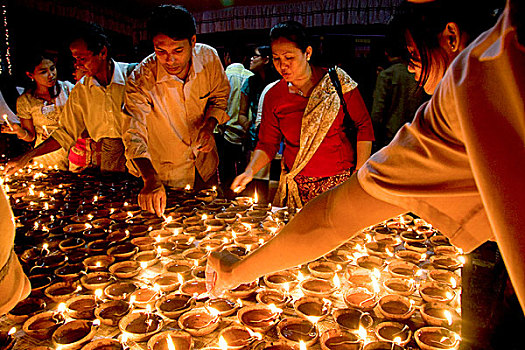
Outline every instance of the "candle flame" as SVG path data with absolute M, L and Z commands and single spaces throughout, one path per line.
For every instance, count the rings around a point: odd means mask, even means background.
M 447 292 L 446 294 L 446 298 L 451 300 L 452 299 L 454 298 L 454 294 L 450 292 Z
M 462 265 L 463 263 L 463 266 L 466 262 L 466 260 L 465 256 L 462 255 L 458 257 L 458 258 Z
M 208 217 L 207 214 L 203 214 L 202 216 L 202 220 L 204 221 L 207 220 Z
M 336 288 L 340 288 L 341 287 L 341 283 L 340 279 L 337 274 L 335 274 L 333 279 L 333 283 Z
M 299 282 L 303 281 L 305 278 L 301 271 L 299 271 L 297 275 L 297 278 Z
M 299 349 L 302 350 L 306 350 L 307 348 L 306 343 L 302 340 L 300 340 L 299 343 Z
M 374 268 L 372 273 L 372 277 L 376 279 L 377 280 L 379 280 L 381 276 L 381 275 L 380 271 L 376 268 Z
M 258 195 L 256 190 L 254 193 L 253 203 L 258 203 Z
M 365 328 L 360 324 L 357 333 L 359 337 L 363 340 L 366 340 L 367 338 L 367 332 Z
M 101 298 L 103 293 L 102 289 L 96 289 L 94 295 L 95 293 L 96 298 L 100 299 Z
M 400 345 L 401 343 L 401 337 L 398 336 L 394 338 L 393 341 L 395 344 Z
M 65 302 L 64 304 L 63 302 L 59 304 L 57 308 L 57 310 L 60 314 L 61 313 L 65 312 L 67 308 Z
M 99 319 L 97 319 L 93 321 L 92 325 L 96 327 L 98 327 L 100 324 L 101 323 Z
M 128 336 L 126 332 L 123 332 L 121 335 L 121 342 L 125 345 L 127 345 Z
M 149 313 L 147 314 L 151 313 L 152 309 L 151 305 L 149 304 L 147 304 L 146 307 L 146 313 Z
M 168 334 L 166 339 L 168 347 L 168 350 L 176 350 L 176 348 L 174 344 L 170 334 Z
M 136 296 L 135 295 L 131 295 L 129 301 L 130 306 L 134 306 L 133 305 L 136 299 Z
M 10 336 L 14 334 L 15 332 L 16 334 L 16 327 L 13 327 L 9 330 L 8 335 Z
M 261 333 L 255 332 L 248 328 L 245 329 L 249 332 L 249 333 L 252 338 L 255 338 L 259 340 L 262 340 L 263 336 Z
M 242 188 L 241 186 L 237 186 L 233 191 L 234 193 L 238 193 L 241 192 Z
M 95 265 L 95 267 L 99 268 L 99 267 L 103 266 L 102 265 L 100 261 L 97 261 Z
M 218 317 L 220 314 L 220 312 L 216 309 L 212 307 L 208 307 L 208 310 L 211 316 L 212 315 L 214 317 Z
M 243 306 L 243 303 L 241 299 L 239 297 L 237 300 L 238 305 L 241 307 Z
M 219 348 L 222 350 L 227 350 L 228 348 L 228 344 L 224 337 L 221 335 L 219 338 Z
M 187 191 L 191 190 L 191 186 L 188 184 L 187 184 L 184 189 Z
M 275 314 L 279 314 L 282 313 L 283 310 L 279 308 L 278 308 L 273 304 L 269 304 L 268 307 L 271 311 L 271 312 Z
M 425 254 L 424 252 L 421 256 L 420 260 L 426 260 L 427 256 L 426 252 Z
M 177 273 L 177 276 L 179 284 L 183 284 L 184 282 L 184 280 L 181 274 L 179 273 Z
M 445 310 L 444 312 L 444 316 L 446 319 L 449 325 L 452 325 L 453 321 L 452 319 L 452 315 L 450 311 L 449 310 Z
M 82 290 L 82 286 L 80 285 L 78 285 L 76 289 L 76 292 L 80 292 Z
M 321 316 L 306 316 L 306 317 L 308 320 L 309 321 L 315 326 L 319 321 L 321 318 Z
M 48 243 L 44 243 L 42 247 L 44 248 L 42 249 L 47 251 L 49 246 L 49 244 Z
M 143 262 L 145 261 L 141 262 L 140 261 L 140 265 L 142 269 L 146 269 L 147 267 L 147 262 Z
M 450 278 L 450 283 L 453 289 L 454 287 L 454 290 L 457 286 L 457 283 L 455 278 L 453 277 Z

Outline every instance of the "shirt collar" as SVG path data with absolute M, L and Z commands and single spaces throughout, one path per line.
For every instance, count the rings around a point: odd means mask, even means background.
M 126 84 L 126 75 L 120 64 L 111 59 L 111 61 L 113 64 L 114 69 L 113 71 L 113 75 L 109 85 L 113 84 L 124 85 Z M 90 85 L 97 86 L 101 86 L 100 84 L 95 77 L 90 77 L 89 82 Z
M 196 75 L 203 70 L 203 64 L 202 59 L 196 54 L 196 50 L 195 46 L 192 50 L 192 59 L 188 74 L 188 81 L 194 79 Z M 174 75 L 169 74 L 162 66 L 157 58 L 156 60 L 157 68 L 156 67 L 157 73 L 157 82 L 161 82 L 165 81 L 174 80 L 184 83 L 184 81 Z M 156 58 L 156 54 L 154 52 L 155 57 Z

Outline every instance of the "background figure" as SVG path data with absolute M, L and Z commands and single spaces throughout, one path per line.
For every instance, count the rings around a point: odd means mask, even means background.
M 402 41 L 394 35 L 395 31 L 391 22 L 390 27 L 390 34 L 387 38 L 387 46 L 385 49 L 385 54 L 390 66 L 378 73 L 373 98 L 373 102 L 371 114 L 372 121 L 374 125 L 375 140 L 375 149 L 378 150 L 387 145 L 393 138 L 401 126 L 412 120 L 417 109 L 428 97 L 421 88 L 418 87 L 414 74 L 408 71 L 408 65 L 403 56 L 406 56 L 402 47 Z
M 42 52 L 36 52 L 28 56 L 25 65 L 25 73 L 30 82 L 24 92 L 17 100 L 17 114 L 20 118 L 21 124 L 13 124 L 11 129 L 6 124 L 2 128 L 2 132 L 16 134 L 19 139 L 28 142 L 35 142 L 35 146 L 41 144 L 52 132 L 58 128 L 62 110 L 74 85 L 67 81 L 58 81 L 57 76 L 57 71 L 54 58 Z M 38 163 L 46 167 L 56 167 L 61 170 L 68 170 L 68 159 L 66 150 L 61 149 L 33 159 Z
M 250 69 L 254 74 L 244 84 L 242 88 L 241 109 L 240 113 L 245 114 L 250 123 L 244 149 L 246 160 L 248 162 L 257 144 L 259 127 L 262 113 L 262 94 L 269 84 L 276 82 L 281 78 L 273 65 L 270 46 L 260 46 L 256 47 L 250 60 Z M 269 202 L 273 196 L 269 192 L 270 170 L 271 164 L 268 164 L 256 173 L 245 191 L 247 195 L 252 195 L 257 191 L 258 195 L 262 202 Z
M 357 88 L 357 84 L 343 70 L 338 70 L 338 75 L 352 121 L 345 118 L 336 92 L 326 69 L 314 65 L 309 62 L 313 52 L 304 27 L 299 22 L 289 21 L 277 25 L 272 28 L 270 35 L 274 65 L 283 78 L 267 92 L 264 101 L 262 118 L 257 147 L 245 172 L 237 177 L 232 185 L 232 189 L 241 190 L 252 180 L 254 174 L 271 161 L 279 149 L 282 139 L 284 144 L 281 178 L 274 203 L 279 206 L 286 205 L 293 207 L 300 207 L 314 197 L 332 187 L 336 186 L 349 178 L 354 168 L 359 168 L 369 156 L 373 139 L 372 124 L 367 110 Z M 357 150 L 353 148 L 345 132 L 345 124 L 354 123 L 357 130 Z
M 229 188 L 234 178 L 242 172 L 246 166 L 247 162 L 243 147 L 246 142 L 247 132 L 250 125 L 250 121 L 245 113 L 241 113 L 241 105 L 246 105 L 246 102 L 240 102 L 247 97 L 241 93 L 241 89 L 250 76 L 255 75 L 249 70 L 245 69 L 242 63 L 245 58 L 240 49 L 229 48 L 224 51 L 225 72 L 230 85 L 230 92 L 228 100 L 228 106 L 226 112 L 230 118 L 226 123 L 217 126 L 214 133 L 219 159 L 219 177 L 224 194 L 228 199 L 236 196 Z

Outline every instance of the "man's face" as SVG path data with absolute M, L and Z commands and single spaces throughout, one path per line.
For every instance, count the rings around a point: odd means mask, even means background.
M 175 40 L 168 36 L 163 34 L 157 34 L 153 39 L 154 48 L 157 58 L 162 66 L 169 74 L 174 75 L 181 79 L 185 79 L 188 73 L 191 64 L 192 52 L 196 40 L 196 36 L 192 36 L 191 40 L 186 39 Z
M 106 68 L 107 62 L 107 48 L 105 47 L 97 54 L 95 54 L 87 48 L 87 45 L 85 41 L 81 39 L 78 39 L 71 43 L 70 48 L 71 53 L 75 61 L 75 68 L 79 70 L 84 71 L 87 76 L 96 76 L 100 72 Z

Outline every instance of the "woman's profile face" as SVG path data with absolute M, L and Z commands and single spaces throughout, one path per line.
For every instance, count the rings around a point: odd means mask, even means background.
M 29 72 L 28 76 L 32 79 L 34 79 L 37 85 L 42 86 L 48 88 L 55 86 L 57 78 L 57 74 L 56 67 L 53 61 L 47 59 L 43 59 L 40 64 L 36 66 L 33 72 Z
M 423 88 L 427 94 L 432 95 L 434 92 L 438 84 L 443 77 L 447 68 L 450 63 L 445 52 L 439 47 L 428 52 L 428 76 L 424 84 Z M 406 37 L 407 47 L 410 57 L 408 67 L 408 71 L 415 74 L 415 80 L 419 82 L 423 74 L 424 74 L 422 65 L 420 52 L 409 32 L 407 32 Z
M 274 66 L 278 72 L 283 78 L 286 81 L 292 83 L 299 81 L 305 78 L 309 71 L 309 64 L 307 59 L 311 54 L 312 48 L 309 46 L 304 53 L 294 42 L 293 42 L 285 38 L 278 38 L 272 42 L 271 46 Z

